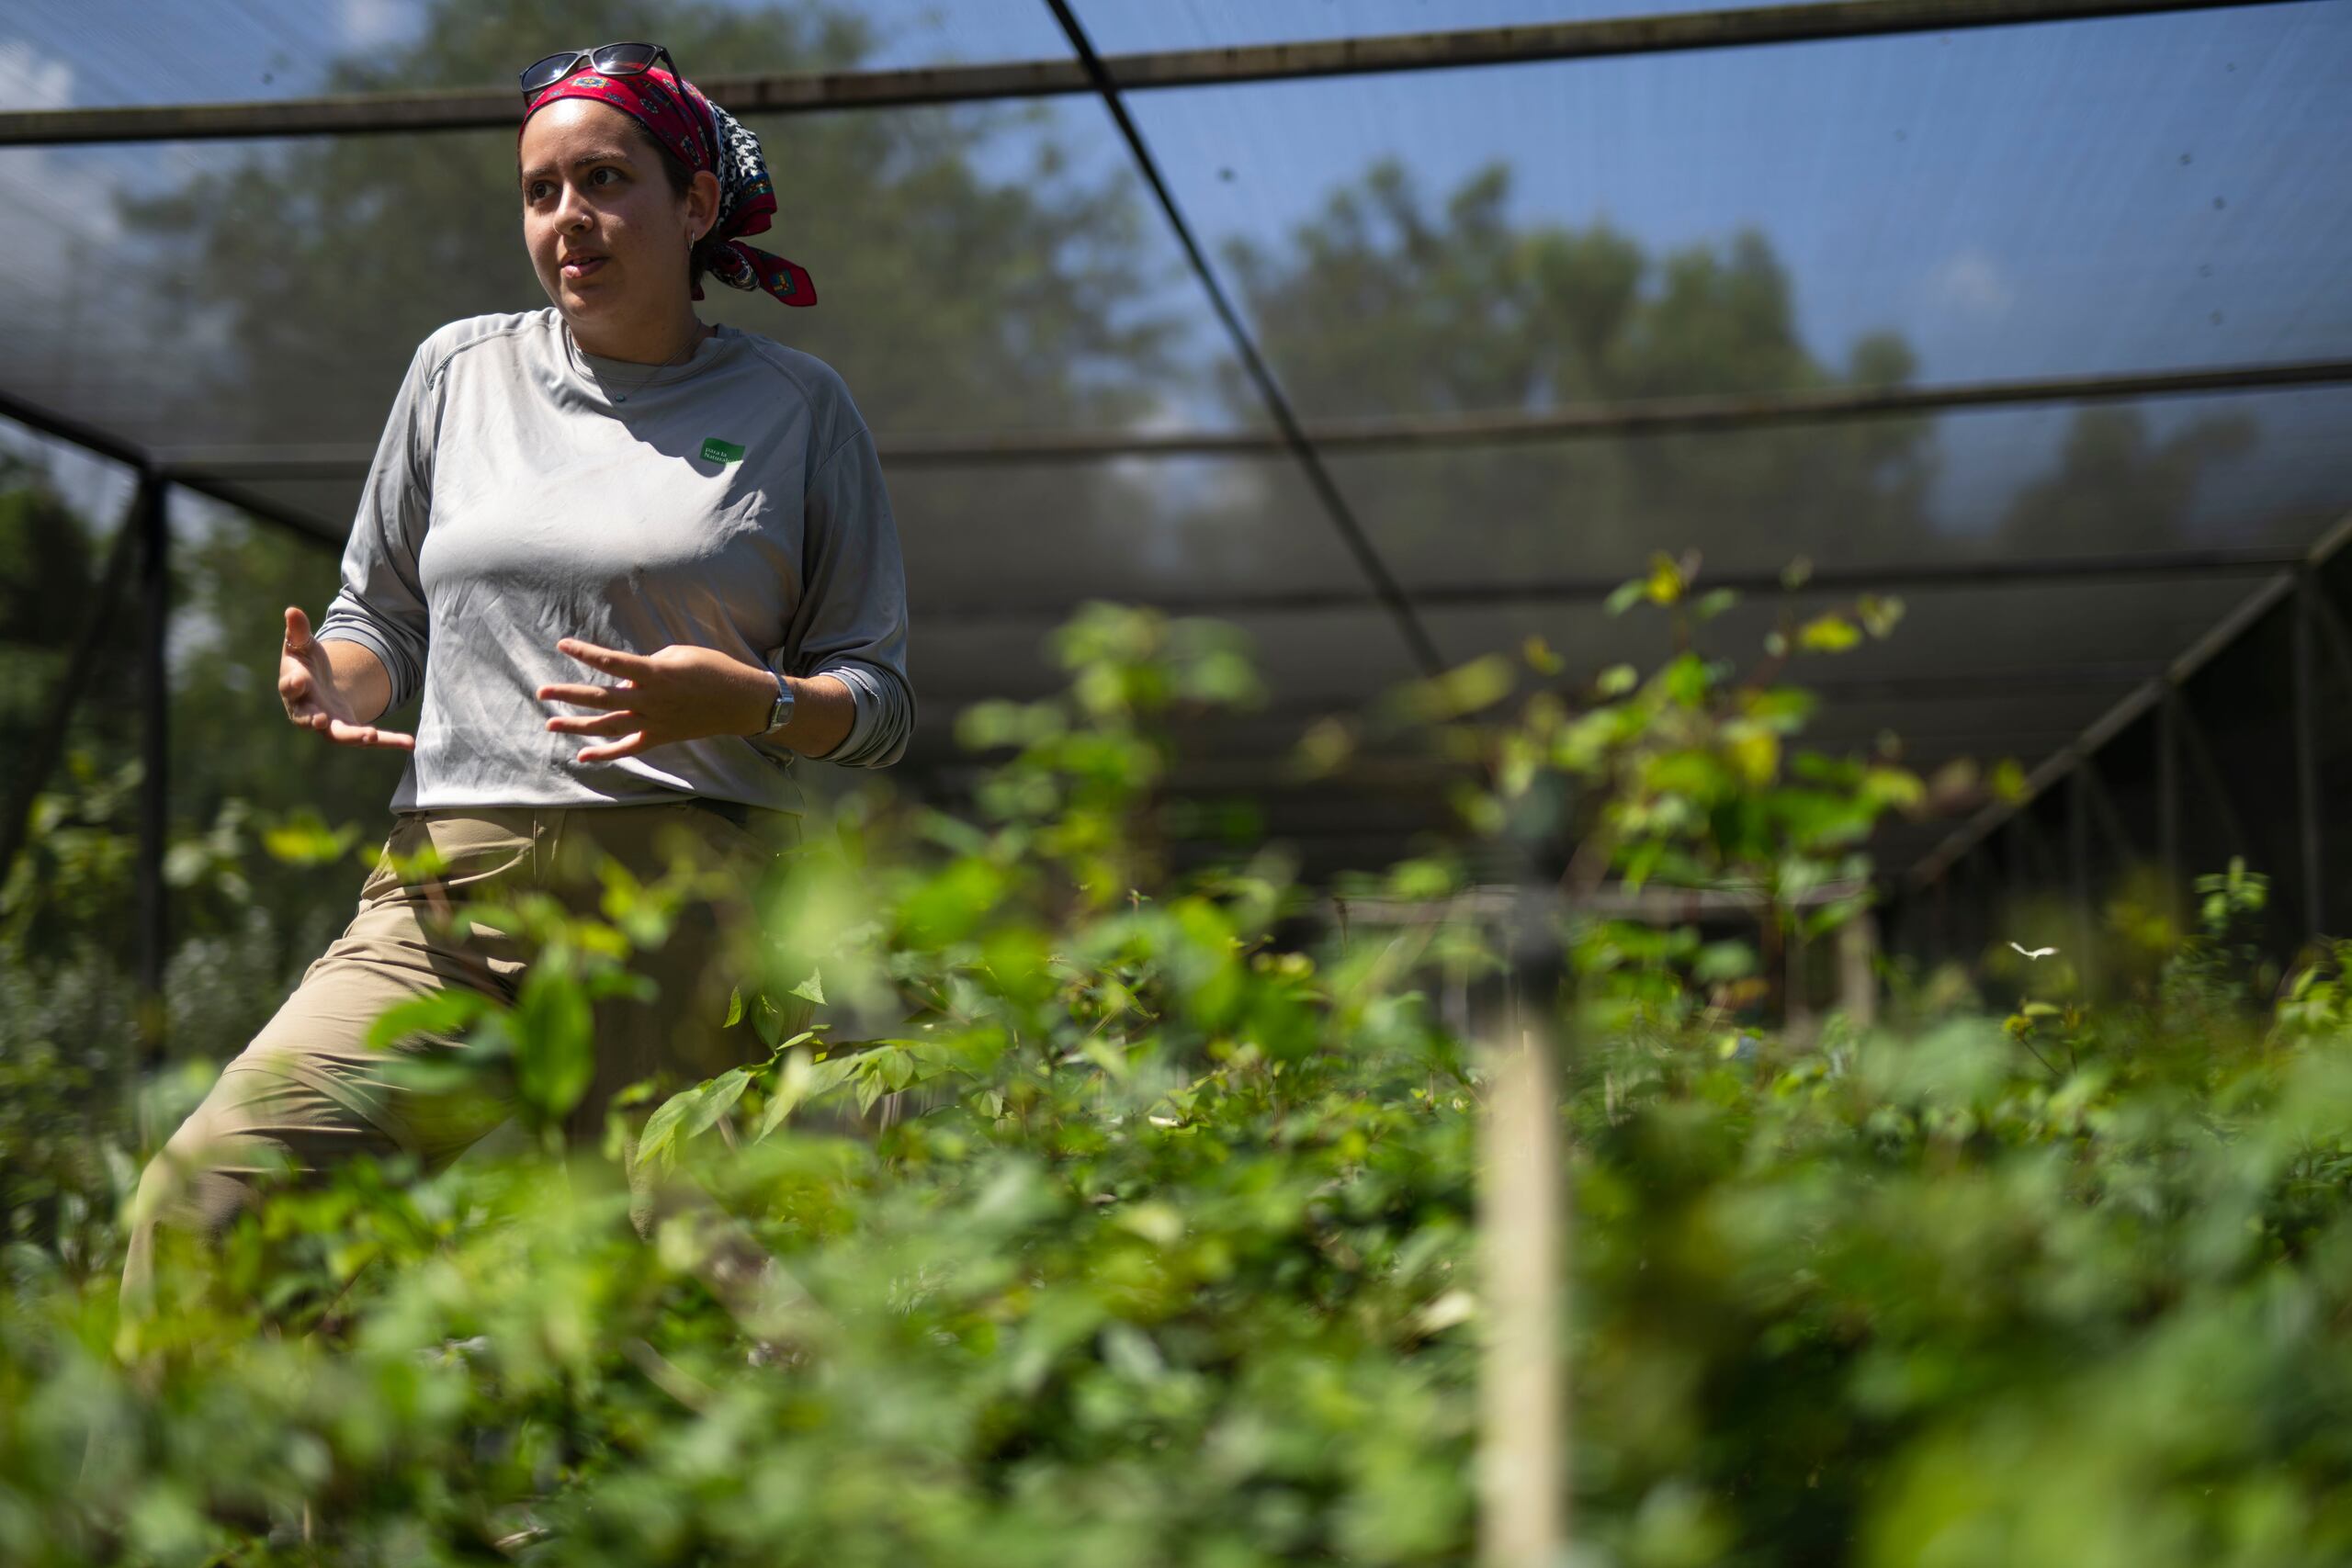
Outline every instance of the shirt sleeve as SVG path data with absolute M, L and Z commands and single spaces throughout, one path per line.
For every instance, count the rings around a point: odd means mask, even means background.
M 855 717 L 849 734 L 824 760 L 842 766 L 877 768 L 899 761 L 912 732 L 915 703 L 906 671 L 907 617 L 903 568 L 894 521 L 873 439 L 862 423 L 812 471 L 805 499 L 802 592 L 784 647 L 770 656 L 769 664 L 780 673 L 804 678 L 829 673 L 842 681 L 853 695 Z M 772 740 L 754 740 L 769 750 L 787 750 Z
M 392 709 L 414 697 L 423 683 L 429 621 L 417 562 L 429 518 L 434 446 L 438 411 L 436 380 L 438 361 L 429 339 L 415 354 L 395 400 L 368 472 L 342 561 L 341 586 L 314 634 L 319 640 L 351 641 L 374 652 L 390 677 Z

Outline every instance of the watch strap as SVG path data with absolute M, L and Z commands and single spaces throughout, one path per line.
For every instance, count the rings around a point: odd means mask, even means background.
M 785 677 L 779 673 L 775 675 L 777 693 L 771 705 L 768 723 L 762 735 L 772 735 L 788 724 L 793 715 L 797 699 Z

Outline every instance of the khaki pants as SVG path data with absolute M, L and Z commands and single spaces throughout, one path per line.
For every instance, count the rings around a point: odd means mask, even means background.
M 400 813 L 387 844 L 388 857 L 364 883 L 356 917 L 145 1170 L 134 1203 L 122 1294 L 133 1309 L 152 1303 L 157 1227 L 180 1227 L 212 1240 L 256 1199 L 262 1179 L 274 1172 L 320 1173 L 356 1156 L 413 1156 L 426 1171 L 441 1168 L 509 1117 L 512 1108 L 492 1074 L 470 1075 L 464 1088 L 425 1089 L 396 1070 L 402 1057 L 463 1049 L 456 1040 L 416 1037 L 382 1051 L 368 1045 L 370 1025 L 391 1006 L 458 986 L 512 1002 L 528 963 L 514 936 L 448 929 L 451 911 L 473 900 L 544 891 L 579 913 L 595 913 L 604 888 L 596 866 L 607 855 L 645 883 L 658 880 L 680 855 L 723 873 L 729 897 L 688 905 L 660 948 L 639 951 L 629 966 L 657 986 L 655 999 L 607 998 L 594 1005 L 594 1079 L 565 1128 L 574 1139 L 596 1135 L 618 1090 L 660 1072 L 687 1083 L 764 1054 L 747 1023 L 725 1027 L 729 988 L 716 958 L 763 871 L 798 841 L 797 818 L 755 810 L 748 827 L 699 804 L 578 808 L 490 808 Z M 393 863 L 431 849 L 443 869 L 405 882 Z

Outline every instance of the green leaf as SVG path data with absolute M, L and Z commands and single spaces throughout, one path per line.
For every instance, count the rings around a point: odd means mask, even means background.
M 839 1088 L 857 1074 L 863 1056 L 853 1055 L 814 1063 L 810 1071 L 807 1098 L 812 1100 Z
M 680 1136 L 681 1140 L 693 1137 L 709 1130 L 741 1097 L 751 1079 L 751 1072 L 739 1066 L 703 1085 L 692 1110 L 685 1115 Z
M 299 809 L 265 829 L 261 836 L 264 848 L 272 858 L 288 864 L 309 866 L 330 864 L 343 858 L 359 837 L 359 828 L 349 824 L 340 829 L 331 829 L 315 813 Z
M 701 1098 L 703 1086 L 698 1085 L 675 1094 L 655 1111 L 639 1135 L 636 1157 L 642 1162 L 658 1161 L 667 1165 L 673 1157 L 673 1146 L 682 1122 L 694 1110 Z
M 371 1051 L 386 1051 L 416 1035 L 446 1041 L 461 1035 L 485 1016 L 499 1010 L 499 1005 L 485 993 L 455 987 L 397 1004 L 380 1014 L 368 1031 L 367 1044 Z
M 594 1050 L 592 1005 L 570 964 L 548 953 L 526 976 L 512 1014 L 516 1094 L 525 1108 L 543 1125 L 559 1122 L 576 1105 L 594 1077 Z
M 1809 651 L 1830 653 L 1842 652 L 1858 645 L 1861 640 L 1861 632 L 1842 615 L 1831 611 L 1816 617 L 1799 627 L 1798 637 L 1799 646 Z
M 814 1077 L 812 1054 L 805 1049 L 793 1049 L 786 1057 L 753 1135 L 754 1142 L 763 1139 L 777 1129 L 810 1094 Z
M 800 998 L 819 1006 L 824 1006 L 826 1000 L 821 983 L 820 971 L 813 970 L 807 979 L 791 988 L 789 995 Z

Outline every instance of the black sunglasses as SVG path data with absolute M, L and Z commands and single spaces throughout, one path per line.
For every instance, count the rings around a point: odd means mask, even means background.
M 521 88 L 527 100 L 570 75 L 584 63 L 606 75 L 624 75 L 642 73 L 658 61 L 665 63 L 674 81 L 683 81 L 673 60 L 663 46 L 648 42 L 618 42 L 599 46 L 592 50 L 571 50 L 546 56 L 520 73 Z

